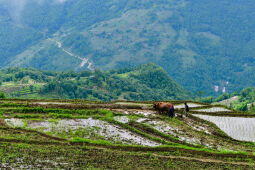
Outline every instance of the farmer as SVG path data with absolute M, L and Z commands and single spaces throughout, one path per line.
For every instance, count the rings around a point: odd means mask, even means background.
M 187 117 L 189 114 L 189 107 L 185 101 L 184 105 L 185 103 L 185 113 Z
M 170 107 L 169 113 L 169 117 L 173 118 L 175 115 L 174 111 L 175 113 L 174 106 L 172 104 Z

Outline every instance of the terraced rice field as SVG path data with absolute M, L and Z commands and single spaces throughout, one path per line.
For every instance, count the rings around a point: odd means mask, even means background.
M 87 119 L 63 119 L 55 121 L 48 120 L 40 121 L 32 121 L 26 122 L 27 128 L 33 129 L 44 132 L 52 134 L 58 137 L 62 137 L 68 139 L 76 137 L 86 138 L 90 139 L 91 138 L 95 138 L 107 140 L 116 143 L 150 146 L 159 146 L 160 144 L 147 139 L 135 134 L 130 131 L 118 126 L 109 123 L 105 121 L 89 118 Z M 11 119 L 5 119 L 7 125 L 15 127 L 24 127 L 24 122 L 19 119 L 13 118 Z
M 213 108 L 199 109 L 194 111 L 201 112 L 213 112 L 211 113 L 218 112 L 233 112 L 229 109 L 228 109 L 221 107 L 211 107 Z
M 88 169 L 93 169 L 97 168 L 104 169 L 137 169 L 137 167 L 144 169 L 231 169 L 235 168 L 244 169 L 250 169 L 254 168 L 255 153 L 255 144 L 251 142 L 241 141 L 236 140 L 236 138 L 221 130 L 219 124 L 206 121 L 198 116 L 191 115 L 187 117 L 183 115 L 184 101 L 170 101 L 175 104 L 176 112 L 176 118 L 170 118 L 165 115 L 158 115 L 152 106 L 153 102 L 115 102 L 109 103 L 80 100 L 32 100 L 8 99 L 0 101 L 0 113 L 1 117 L 0 136 L 1 153 L 0 158 L 0 167 L 4 169 Z M 191 113 L 197 115 L 204 111 L 207 114 L 218 114 L 219 106 L 214 106 L 188 101 L 188 104 L 191 108 Z M 232 111 L 226 114 L 237 114 Z M 251 114 L 247 116 L 254 117 L 255 115 Z M 223 114 L 222 110 L 219 111 Z
M 206 106 L 202 104 L 192 103 L 188 102 L 187 104 L 190 108 L 194 108 Z M 177 109 L 183 108 L 181 109 L 185 108 L 185 105 L 183 104 L 180 104 L 173 106 Z
M 220 117 L 216 116 L 200 115 L 196 115 L 200 118 L 210 121 L 214 123 L 220 128 L 228 135 L 235 139 L 239 140 L 255 142 L 255 118 L 250 118 L 232 117 Z

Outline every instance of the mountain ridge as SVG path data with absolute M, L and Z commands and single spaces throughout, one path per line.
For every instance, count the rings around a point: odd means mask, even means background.
M 0 90 L 6 93 L 7 97 L 32 98 L 55 98 L 70 99 L 79 98 L 93 100 L 101 100 L 105 101 L 118 100 L 142 100 L 140 101 L 149 100 L 175 100 L 188 99 L 192 98 L 192 94 L 179 85 L 160 67 L 152 63 L 148 63 L 134 68 L 107 71 L 103 72 L 97 69 L 93 71 L 86 71 L 76 72 L 70 71 L 62 72 L 42 71 L 29 68 L 11 68 L 0 70 Z
M 174 0 L 148 1 L 127 0 L 115 1 L 69 0 L 61 2 L 44 0 L 40 3 L 33 1 L 21 1 L 25 2 L 18 18 L 11 14 L 7 4 L 0 2 L 0 23 L 3 27 L 1 28 L 0 57 L 0 67 L 8 67 L 12 66 L 31 67 L 46 70 L 73 70 L 80 71 L 86 69 L 89 65 L 79 68 L 81 60 L 62 51 L 57 44 L 50 42 L 50 39 L 62 43 L 64 48 L 73 54 L 89 60 L 97 69 L 108 70 L 114 68 L 131 67 L 149 62 L 153 62 L 163 67 L 173 79 L 189 90 L 195 92 L 202 90 L 208 95 L 219 95 L 220 93 L 238 91 L 249 86 L 255 86 L 252 73 L 255 69 L 253 47 L 255 43 L 254 38 L 254 24 L 252 16 L 255 3 L 250 0 L 243 3 L 235 0 L 224 2 L 218 0 L 213 3 L 209 1 L 178 1 Z

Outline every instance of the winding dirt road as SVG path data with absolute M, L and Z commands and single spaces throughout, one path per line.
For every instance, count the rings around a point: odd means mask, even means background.
M 88 64 L 87 69 L 92 70 L 93 70 L 93 63 L 89 61 L 88 56 L 86 59 L 84 56 L 84 58 L 74 54 L 73 53 L 69 51 L 64 48 L 63 49 L 62 43 L 56 40 L 50 39 L 52 41 L 56 42 L 58 46 L 58 48 L 59 48 L 63 51 L 69 55 L 78 59 L 81 60 L 81 64 L 78 66 L 81 68 L 85 66 L 87 64 Z

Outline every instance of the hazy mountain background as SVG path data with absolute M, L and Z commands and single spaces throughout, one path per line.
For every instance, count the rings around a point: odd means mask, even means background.
M 23 67 L 32 67 L 45 70 L 71 70 L 78 71 L 97 68 L 104 70 L 115 68 L 130 67 L 144 63 L 153 62 L 163 67 L 172 78 L 187 89 L 193 91 L 203 90 L 208 95 L 216 95 L 223 92 L 232 92 L 248 86 L 255 86 L 254 78 L 255 64 L 255 10 L 255 2 L 250 0 L 243 1 L 239 0 L 230 0 L 226 1 L 218 0 L 213 1 L 205 0 L 104 0 L 0 0 L 0 67 L 18 66 Z

